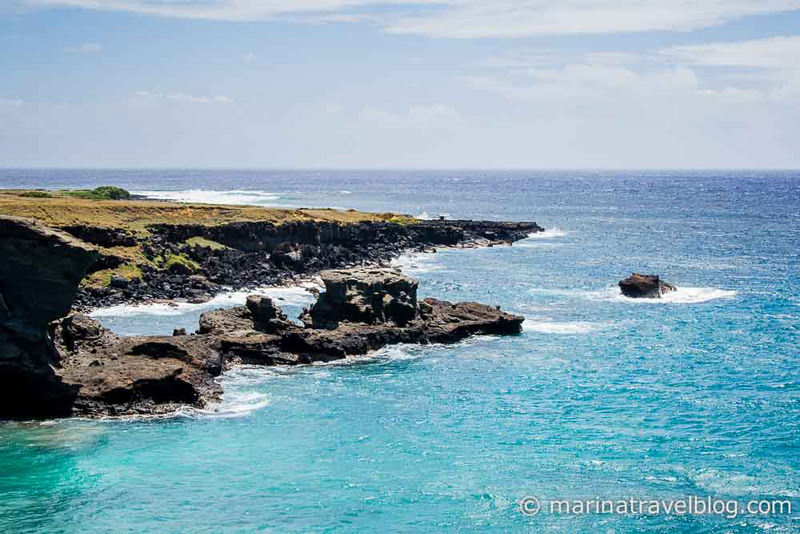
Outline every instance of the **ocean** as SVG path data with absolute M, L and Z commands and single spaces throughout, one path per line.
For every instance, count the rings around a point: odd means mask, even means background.
M 238 369 L 223 376 L 223 403 L 205 410 L 187 409 L 172 417 L 0 423 L 0 532 L 385 532 L 488 531 L 509 532 L 800 532 L 800 172 L 737 172 L 241 171 L 133 171 L 1 170 L 0 187 L 72 188 L 114 184 L 150 196 L 187 201 L 301 207 L 328 206 L 436 217 L 537 221 L 548 230 L 513 245 L 400 257 L 396 263 L 420 281 L 420 296 L 489 303 L 526 316 L 522 335 L 510 337 L 479 336 L 452 346 L 393 346 L 366 357 L 323 365 Z M 212 303 L 198 305 L 117 307 L 96 311 L 99 321 L 123 334 L 166 334 L 176 327 L 193 328 L 202 310 L 241 303 L 247 291 L 219 295 Z M 726 502 L 726 513 L 560 513 L 550 508 L 552 501 L 625 500 L 681 501 L 691 497 Z M 621 298 L 616 283 L 633 271 L 659 274 L 680 289 L 657 302 Z M 303 287 L 266 289 L 293 316 L 314 299 Z M 746 513 L 746 502 L 790 501 L 792 513 Z M 542 507 L 537 515 L 522 514 L 518 503 L 527 496 L 537 498 Z

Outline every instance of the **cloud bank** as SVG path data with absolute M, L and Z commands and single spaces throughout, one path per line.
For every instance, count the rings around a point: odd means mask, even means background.
M 297 15 L 306 16 L 311 21 L 330 22 L 369 19 L 391 33 L 423 35 L 441 38 L 509 38 L 541 35 L 621 33 L 655 31 L 687 31 L 717 25 L 746 16 L 794 11 L 800 10 L 800 4 L 795 0 L 210 0 L 23 0 L 31 7 L 67 7 L 113 11 L 126 11 L 156 16 L 227 21 L 257 21 Z

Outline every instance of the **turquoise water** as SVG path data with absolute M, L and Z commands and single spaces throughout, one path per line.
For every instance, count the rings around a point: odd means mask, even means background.
M 177 171 L 148 175 L 122 172 L 97 180 L 77 172 L 4 172 L 0 185 L 127 183 L 152 192 L 161 182 L 177 191 L 213 188 L 214 181 L 247 193 L 190 193 L 247 197 L 266 204 L 321 205 L 327 197 L 351 207 L 458 216 L 537 220 L 549 231 L 509 247 L 443 251 L 399 260 L 406 271 L 421 280 L 421 295 L 496 304 L 526 316 L 525 331 L 517 337 L 477 337 L 455 346 L 394 346 L 362 360 L 298 368 L 242 368 L 224 377 L 225 401 L 207 413 L 188 410 L 173 418 L 117 421 L 66 421 L 0 425 L 0 530 L 18 532 L 335 531 L 782 532 L 800 531 L 800 258 L 800 173 L 416 173 L 242 174 L 206 173 L 179 180 Z M 791 499 L 794 513 L 753 516 L 609 515 L 521 514 L 516 503 L 528 494 L 545 504 L 552 499 L 711 497 L 715 499 Z M 203 308 L 186 306 L 175 309 L 129 308 L 100 311 L 98 318 L 122 333 L 159 333 L 192 323 Z M 618 297 L 615 282 L 632 270 L 659 273 L 682 289 L 662 302 L 629 301 Z M 288 312 L 296 313 L 310 297 L 299 289 L 280 292 Z M 242 295 L 232 295 L 223 305 L 234 305 Z

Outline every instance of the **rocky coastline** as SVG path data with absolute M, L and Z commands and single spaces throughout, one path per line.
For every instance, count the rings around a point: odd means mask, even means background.
M 216 379 L 225 370 L 238 364 L 293 365 L 358 356 L 392 343 L 450 343 L 479 333 L 512 334 L 520 332 L 523 319 L 479 303 L 451 303 L 434 299 L 417 300 L 416 281 L 382 265 L 406 251 L 428 251 L 436 247 L 472 247 L 508 244 L 544 229 L 535 224 L 479 221 L 421 221 L 392 215 L 348 221 L 314 220 L 274 221 L 258 220 L 229 221 L 221 224 L 148 224 L 142 232 L 115 225 L 63 224 L 56 229 L 31 219 L 0 215 L 0 251 L 6 260 L 0 264 L 0 418 L 28 419 L 45 417 L 130 415 L 169 413 L 182 406 L 203 407 L 220 399 L 221 391 Z M 320 273 L 326 288 L 317 302 L 301 316 L 304 327 L 288 320 L 266 296 L 252 295 L 244 307 L 210 311 L 202 316 L 196 332 L 164 337 L 118 337 L 81 312 L 96 306 L 145 302 L 158 299 L 204 301 L 225 288 L 237 289 L 282 283 Z
M 137 265 L 136 277 L 114 276 L 106 286 L 82 285 L 76 297 L 76 307 L 82 310 L 125 303 L 139 303 L 157 300 L 185 299 L 194 302 L 206 301 L 224 288 L 236 290 L 243 288 L 286 284 L 317 273 L 323 270 L 365 265 L 381 265 L 407 251 L 433 251 L 437 247 L 471 247 L 509 244 L 543 229 L 535 223 L 505 223 L 485 221 L 418 221 L 405 224 L 382 221 L 370 221 L 347 224 L 307 221 L 279 225 L 263 222 L 242 222 L 216 226 L 196 225 L 155 225 L 148 227 L 149 235 L 140 238 L 116 229 L 105 229 L 70 226 L 62 230 L 89 243 L 110 249 L 121 246 L 138 247 L 145 259 Z M 123 265 L 130 260 L 110 252 L 100 256 L 90 267 L 90 273 Z M 178 258 L 165 268 L 156 265 L 162 258 Z

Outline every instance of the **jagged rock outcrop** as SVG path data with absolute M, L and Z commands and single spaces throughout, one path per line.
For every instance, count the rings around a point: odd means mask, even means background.
M 335 328 L 302 327 L 288 320 L 269 298 L 261 295 L 250 295 L 245 306 L 206 312 L 201 317 L 197 335 L 118 338 L 87 317 L 77 314 L 61 321 L 55 333 L 65 353 L 61 372 L 64 382 L 75 389 L 76 394 L 72 407 L 74 414 L 95 416 L 169 412 L 183 405 L 203 406 L 218 399 L 221 391 L 214 378 L 226 369 L 239 364 L 264 365 L 298 365 L 362 355 L 390 344 L 403 343 L 452 343 L 474 334 L 515 334 L 520 332 L 523 317 L 508 314 L 495 307 L 474 303 L 453 303 L 431 299 L 416 303 L 416 282 L 392 270 L 358 269 L 329 276 L 334 291 L 342 291 L 344 305 L 326 308 L 326 318 L 335 319 L 336 309 L 347 315 L 347 321 L 340 317 Z M 351 301 L 371 303 L 382 290 L 387 295 L 404 292 L 414 304 L 412 317 L 401 325 L 388 318 L 384 310 L 351 314 Z
M 31 219 L 0 215 L 0 319 L 0 418 L 13 417 L 36 417 L 70 414 L 70 399 L 75 395 L 74 389 L 61 381 L 54 370 L 59 364 L 59 355 L 52 343 L 48 330 L 49 323 L 68 314 L 80 281 L 97 255 L 93 248 L 65 233 L 44 226 Z
M 633 272 L 631 276 L 619 282 L 619 286 L 623 295 L 632 298 L 661 298 L 662 294 L 678 290 L 675 285 L 662 281 L 658 275 L 645 275 Z
M 361 269 L 335 270 L 323 271 L 320 275 L 326 289 L 311 308 L 303 320 L 316 328 L 336 328 L 340 322 L 350 322 L 371 324 L 390 323 L 403 327 L 418 315 L 417 294 L 418 281 L 404 275 L 398 269 L 384 268 L 363 268 Z

